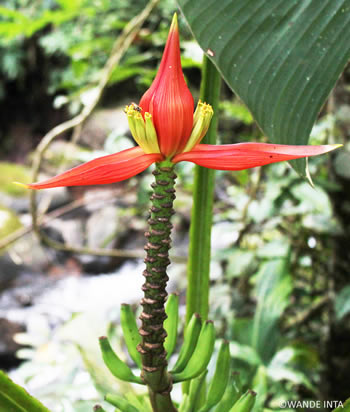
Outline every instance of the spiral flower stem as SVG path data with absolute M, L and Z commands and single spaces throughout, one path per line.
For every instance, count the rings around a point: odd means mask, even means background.
M 168 411 L 172 412 L 176 410 L 171 400 L 170 394 L 172 387 L 172 382 L 167 370 L 166 352 L 164 348 L 164 341 L 166 337 L 166 332 L 163 325 L 166 318 L 165 303 L 167 296 L 166 286 L 168 279 L 166 270 L 170 262 L 168 252 L 171 246 L 170 238 L 172 226 L 170 222 L 171 217 L 174 213 L 173 204 L 175 197 L 175 182 L 174 163 L 166 160 L 156 164 L 153 174 L 156 181 L 151 185 L 153 190 L 151 197 L 150 217 L 148 221 L 149 229 L 145 234 L 147 241 L 145 248 L 147 254 L 145 259 L 146 269 L 143 273 L 146 280 L 142 287 L 144 294 L 141 304 L 144 308 L 140 316 L 141 324 L 139 331 L 141 338 L 141 342 L 138 348 L 142 358 L 142 377 L 148 387 L 151 401 L 154 412 Z

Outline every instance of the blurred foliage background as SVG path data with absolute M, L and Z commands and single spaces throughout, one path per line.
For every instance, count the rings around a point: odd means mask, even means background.
M 239 172 L 218 172 L 216 178 L 214 227 L 212 236 L 213 256 L 211 287 L 211 318 L 215 320 L 219 336 L 230 339 L 233 365 L 243 386 L 255 389 L 259 395 L 255 410 L 277 410 L 280 400 L 305 399 L 345 400 L 349 396 L 350 282 L 350 197 L 348 188 L 350 179 L 350 71 L 348 67 L 326 103 L 312 132 L 311 144 L 344 143 L 344 148 L 331 155 L 310 160 L 310 171 L 316 188 L 301 178 L 285 163 Z M 48 314 L 41 307 L 27 322 L 18 318 L 19 311 L 35 307 L 46 289 L 67 278 L 93 279 L 120 274 L 126 264 L 135 277 L 141 277 L 142 265 L 135 264 L 135 256 L 113 257 L 89 256 L 53 250 L 39 243 L 29 229 L 13 243 L 7 243 L 9 236 L 30 226 L 28 193 L 12 185 L 12 181 L 29 181 L 32 156 L 43 135 L 54 126 L 80 112 L 88 102 L 116 39 L 129 20 L 143 9 L 147 2 L 142 0 L 2 0 L 0 8 L 0 241 L 0 329 L 4 330 L 0 354 L 0 368 L 13 369 L 13 375 L 55 411 L 88 411 L 112 385 L 91 342 L 103 333 L 102 315 L 90 324 L 88 305 L 69 307 L 64 316 Z M 177 5 L 171 0 L 165 0 L 159 4 L 112 75 L 99 106 L 81 128 L 75 129 L 73 144 L 71 133 L 58 137 L 45 156 L 42 173 L 48 175 L 100 155 L 114 152 L 133 145 L 122 107 L 140 98 L 153 79 L 166 38 L 170 20 Z M 140 251 L 141 257 L 151 175 L 148 171 L 132 180 L 102 188 L 77 188 L 40 194 L 41 211 L 47 208 L 52 219 L 45 226 L 46 233 L 60 241 L 79 246 Z M 190 219 L 192 184 L 192 165 L 180 163 L 173 252 L 179 263 L 172 263 L 175 281 L 184 305 L 185 267 Z M 219 125 L 219 140 L 223 143 L 264 140 L 249 113 L 227 87 L 223 85 Z M 194 97 L 198 96 L 202 55 L 184 21 L 180 18 L 184 71 Z M 122 346 L 117 318 L 119 307 L 108 307 L 109 330 L 117 343 Z M 104 302 L 94 303 L 90 289 L 84 289 L 96 313 L 105 314 Z M 128 396 L 136 396 L 132 385 L 118 388 Z M 121 285 L 119 301 L 125 293 Z M 46 376 L 54 377 L 47 385 Z M 87 322 L 92 329 L 86 334 Z

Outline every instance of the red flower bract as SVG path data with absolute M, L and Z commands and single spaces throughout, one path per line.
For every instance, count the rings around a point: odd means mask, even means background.
M 124 180 L 136 175 L 143 171 L 153 163 L 161 160 L 163 155 L 157 154 L 145 154 L 140 147 L 135 147 L 115 154 L 101 157 L 90 161 L 67 171 L 59 175 L 40 183 L 29 184 L 28 187 L 34 189 L 41 189 L 66 186 L 77 186 L 103 184 L 112 183 Z
M 176 15 L 175 15 L 170 29 L 168 38 L 158 72 L 151 86 L 142 97 L 139 104 L 143 111 L 151 113 L 158 137 L 158 141 L 161 153 L 167 157 L 171 157 L 175 154 L 181 152 L 185 146 L 192 130 L 194 105 L 193 98 L 186 84 L 183 74 L 181 64 L 178 27 Z
M 220 170 L 240 170 L 282 161 L 318 155 L 333 150 L 342 145 L 308 146 L 295 146 L 260 143 L 243 143 L 227 145 L 215 145 L 199 144 L 208 129 L 213 113 L 211 106 L 199 101 L 195 114 L 193 114 L 193 98 L 185 82 L 181 67 L 179 37 L 177 19 L 175 14 L 171 27 L 158 73 L 149 90 L 145 93 L 140 102 L 140 108 L 134 104 L 126 107 L 126 113 L 132 134 L 140 146 L 111 155 L 102 157 L 83 164 L 52 178 L 40 183 L 34 183 L 26 186 L 35 189 L 39 189 L 66 186 L 105 184 L 124 180 L 140 173 L 153 163 L 167 159 L 174 163 L 189 161 L 205 167 Z

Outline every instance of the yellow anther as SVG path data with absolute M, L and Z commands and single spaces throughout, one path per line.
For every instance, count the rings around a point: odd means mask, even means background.
M 140 141 L 145 142 L 146 142 L 146 139 L 145 124 L 141 114 L 138 112 L 136 112 L 136 113 L 134 116 L 136 132 L 137 137 Z
M 148 143 L 150 148 L 152 149 L 152 153 L 160 153 L 160 149 L 159 149 L 157 133 L 153 123 L 152 116 L 150 113 L 146 112 L 144 116 L 145 118 L 145 125 L 147 140 Z
M 124 110 L 127 115 L 129 125 L 131 133 L 134 139 L 137 143 L 143 150 L 146 153 L 160 153 L 158 142 L 157 134 L 154 126 L 151 114 L 146 112 L 143 119 L 141 112 L 141 108 L 134 103 L 130 104 L 132 105 L 126 106 Z
M 193 122 L 194 127 L 199 118 L 200 113 L 204 104 L 200 99 L 197 104 L 197 105 L 194 115 Z
M 200 143 L 200 142 L 207 132 L 210 125 L 211 119 L 213 115 L 213 111 L 212 107 L 208 104 L 199 100 L 194 115 L 193 127 L 192 132 L 184 149 L 183 152 L 187 152 L 193 149 L 196 145 Z

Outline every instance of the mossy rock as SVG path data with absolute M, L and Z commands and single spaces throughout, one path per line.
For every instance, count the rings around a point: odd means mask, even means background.
M 17 215 L 10 209 L 0 205 L 0 239 L 4 238 L 16 230 L 22 227 L 22 224 L 19 219 Z
M 24 188 L 14 184 L 15 181 L 22 183 L 29 183 L 31 180 L 30 174 L 30 170 L 23 166 L 12 163 L 6 162 L 0 162 L 0 192 L 13 196 L 19 197 L 28 195 L 29 191 Z

